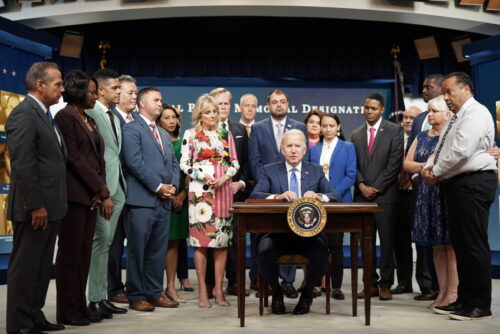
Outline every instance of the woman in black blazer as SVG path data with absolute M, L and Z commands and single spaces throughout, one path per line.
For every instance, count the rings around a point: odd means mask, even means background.
M 67 183 L 68 211 L 60 226 L 58 248 L 56 264 L 57 308 L 57 322 L 75 326 L 85 326 L 103 319 L 99 316 L 91 315 L 87 307 L 85 294 L 91 255 L 92 244 L 96 223 L 96 210 L 104 199 L 110 196 L 105 181 L 104 142 L 97 129 L 94 121 L 84 113 L 85 109 L 93 108 L 97 97 L 97 82 L 88 75 L 80 71 L 76 70 L 70 72 L 64 80 L 64 89 L 63 98 L 68 104 L 65 108 L 58 112 L 54 119 L 63 135 L 68 154 L 66 179 Z M 103 215 L 110 216 L 112 212 L 104 212 Z

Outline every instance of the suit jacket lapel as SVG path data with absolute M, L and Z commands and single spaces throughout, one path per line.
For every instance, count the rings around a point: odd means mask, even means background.
M 362 151 L 362 155 L 363 157 L 367 157 L 368 155 L 368 143 L 367 130 L 367 126 L 365 122 L 365 124 L 361 130 L 361 138 L 360 138 L 362 145 L 361 144 Z
M 90 132 L 78 113 L 78 111 L 72 108 L 69 108 L 69 110 L 74 117 L 76 118 L 78 123 L 88 138 L 90 142 L 93 149 L 97 156 L 99 156 L 97 147 L 96 147 L 94 138 L 92 137 Z M 86 117 L 90 118 L 90 115 Z M 93 126 L 91 122 L 90 124 Z M 95 127 L 94 130 L 95 132 Z
M 289 190 L 288 177 L 285 162 L 282 162 L 279 166 L 279 174 L 278 172 L 279 181 L 281 188 L 281 193 L 282 193 Z
M 145 122 L 145 120 L 140 117 L 139 117 L 134 121 L 139 121 L 139 122 L 143 128 L 147 133 L 147 134 L 151 140 L 158 151 L 163 155 L 163 151 L 162 151 L 160 146 L 159 146 L 158 142 L 155 137 L 150 126 Z M 162 146 L 164 145 L 163 142 L 165 141 L 162 141 Z M 159 133 L 160 133 L 159 129 L 158 132 Z
M 316 145 L 314 150 L 310 150 L 311 154 L 311 158 L 310 161 L 312 162 L 316 162 L 319 164 L 320 162 L 323 145 L 323 141 L 321 141 Z
M 384 137 L 385 133 L 384 131 L 386 123 L 385 122 L 387 121 L 383 120 L 382 121 L 378 130 L 376 133 L 374 144 L 372 150 L 370 157 L 370 161 L 373 156 L 374 156 L 377 149 L 381 144 L 380 144 Z M 366 130 L 365 133 L 366 135 Z
M 331 156 L 330 163 L 330 168 L 333 168 L 331 167 L 336 159 L 336 158 L 340 151 L 341 151 L 344 144 L 342 140 L 338 139 L 337 142 L 337 144 Z
M 301 193 L 302 193 L 300 197 L 303 197 L 303 194 L 309 190 L 310 186 L 310 173 L 309 166 L 304 163 L 306 162 L 302 162 L 301 179 L 301 185 L 300 189 Z
M 62 134 L 57 127 L 56 123 L 51 123 L 48 118 L 47 115 L 39 105 L 38 102 L 29 96 L 25 97 L 27 98 L 31 105 L 35 110 L 37 115 L 41 118 L 43 123 L 47 126 L 53 138 L 58 146 L 60 147 L 62 156 L 66 161 L 66 149 L 63 138 Z

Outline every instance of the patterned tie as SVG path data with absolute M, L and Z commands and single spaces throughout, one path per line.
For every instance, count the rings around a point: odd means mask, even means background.
M 225 131 L 226 127 L 226 123 L 224 122 L 222 123 L 221 124 L 222 129 L 224 129 Z
M 455 122 L 457 118 L 457 114 L 454 114 L 443 136 L 439 146 L 437 150 L 436 149 L 436 154 L 434 160 L 434 165 L 436 165 L 445 140 L 451 128 Z
M 372 151 L 374 143 L 375 137 L 375 128 L 373 127 L 369 128 L 370 134 L 368 146 L 368 154 L 370 155 Z
M 290 185 L 289 190 L 295 193 L 298 199 L 300 196 L 298 182 L 296 174 L 297 170 L 296 168 L 292 168 L 291 172 L 292 171 L 290 179 Z
M 133 121 L 134 120 L 131 113 L 128 113 L 126 117 L 126 123 L 129 123 Z
M 152 124 L 149 125 L 152 129 L 153 134 L 157 142 L 158 146 L 163 153 L 163 148 L 161 140 L 159 136 L 158 131 L 156 125 L 152 123 Z
M 278 146 L 278 151 L 280 150 L 283 134 L 283 128 L 282 130 L 283 125 L 281 123 L 277 123 L 276 126 L 277 127 L 276 138 L 275 137 L 277 148 Z

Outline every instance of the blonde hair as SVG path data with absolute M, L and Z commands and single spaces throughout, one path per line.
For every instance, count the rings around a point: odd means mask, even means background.
M 209 94 L 211 97 L 215 98 L 219 95 L 224 93 L 228 93 L 229 95 L 230 102 L 232 102 L 232 95 L 228 89 L 220 87 L 222 88 L 217 88 L 212 90 Z
M 195 130 L 198 131 L 202 129 L 201 120 L 202 113 L 210 107 L 214 107 L 217 113 L 218 118 L 219 116 L 219 111 L 218 106 L 213 97 L 208 94 L 202 94 L 197 100 L 193 109 L 192 114 L 192 124 Z
M 444 95 L 440 95 L 432 99 L 428 102 L 428 109 L 430 109 L 441 112 L 450 112 L 450 111 L 448 107 L 444 98 Z

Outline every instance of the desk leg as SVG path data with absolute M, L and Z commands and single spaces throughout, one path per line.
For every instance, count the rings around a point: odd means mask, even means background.
M 238 268 L 237 272 L 238 292 L 237 302 L 238 306 L 238 316 L 240 320 L 240 327 L 244 327 L 245 313 L 245 264 L 246 242 L 246 217 L 237 215 L 238 222 L 237 229 L 238 236 L 237 241 L 237 264 Z
M 357 316 L 357 301 L 358 279 L 358 253 L 359 233 L 351 232 L 350 244 L 351 246 L 351 275 L 352 297 L 352 312 L 353 316 Z
M 363 272 L 364 289 L 365 323 L 366 327 L 370 325 L 370 319 L 371 297 L 371 283 L 372 259 L 373 255 L 372 250 L 372 231 L 373 217 L 369 216 L 364 218 L 363 231 L 363 263 L 364 267 Z

